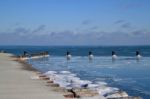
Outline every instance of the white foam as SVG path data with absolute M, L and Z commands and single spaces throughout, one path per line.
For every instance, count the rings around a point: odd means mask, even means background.
M 103 95 L 116 92 L 120 90 L 118 88 L 110 87 L 105 87 L 107 86 L 98 88 L 98 93 L 101 95 Z
M 95 83 L 98 84 L 100 86 L 106 86 L 108 84 L 106 82 L 102 82 L 99 81 Z
M 59 84 L 60 87 L 64 87 L 64 88 L 69 86 L 71 83 L 66 82 L 61 80 L 55 80 L 55 82 L 53 82 Z
M 76 83 L 80 81 L 80 78 L 76 77 L 70 77 L 67 79 L 69 79 L 71 83 Z
M 41 55 L 37 56 L 33 56 L 29 58 L 31 59 L 36 59 L 45 57 L 49 57 L 49 55 Z
M 43 74 L 46 74 L 44 75 L 56 74 L 58 72 L 54 71 L 49 71 Z
M 31 58 L 27 57 L 22 57 L 21 60 L 29 60 Z
M 59 86 L 67 89 L 70 88 L 68 89 L 73 88 L 81 88 L 85 85 L 87 84 L 88 85 L 87 87 L 91 89 L 95 89 L 93 90 L 97 89 L 98 93 L 102 95 L 106 95 L 105 94 L 117 92 L 119 89 L 117 88 L 109 87 L 105 86 L 108 84 L 104 82 L 96 82 L 95 84 L 88 80 L 82 80 L 79 78 L 75 76 L 77 75 L 70 73 L 72 72 L 66 71 L 61 71 L 58 73 L 54 71 L 49 71 L 44 74 L 48 74 L 50 78 L 50 79 L 54 81 L 54 83 L 59 84 Z
M 58 72 L 53 71 L 49 71 L 44 74 L 49 74 L 50 79 L 54 81 L 54 83 L 56 83 L 60 85 L 60 87 L 68 88 L 69 87 L 76 87 L 81 88 L 83 85 L 88 84 L 90 88 L 99 86 L 97 85 L 92 84 L 92 82 L 87 80 L 82 80 L 79 78 L 75 76 L 77 75 L 70 73 L 72 72 L 66 71 L 60 71 L 60 74 L 55 74 Z
M 118 92 L 108 95 L 107 98 L 117 98 L 128 97 L 128 94 L 127 93 L 123 91 L 124 92 Z
M 88 84 L 88 88 L 98 88 L 100 86 L 97 84 Z
M 60 71 L 60 73 L 65 74 L 71 74 L 71 72 L 69 71 Z
M 78 82 L 82 85 L 87 84 L 91 84 L 93 82 L 86 80 L 81 80 Z
M 51 74 L 47 76 L 51 79 L 50 80 L 54 81 L 56 79 L 57 75 L 58 74 Z
M 69 74 L 69 76 L 76 77 L 78 75 L 74 74 Z
M 80 89 L 83 85 L 87 84 L 91 84 L 93 82 L 86 80 L 82 80 L 79 78 L 75 76 L 77 75 L 70 73 L 72 72 L 66 71 L 61 71 L 60 74 L 55 74 L 57 73 L 53 71 L 49 71 L 46 73 L 44 74 L 49 74 L 50 79 L 54 81 L 54 83 L 56 83 L 60 85 L 60 87 L 66 87 L 64 88 L 71 87 L 80 87 Z M 90 85 L 90 87 L 95 87 L 95 85 Z

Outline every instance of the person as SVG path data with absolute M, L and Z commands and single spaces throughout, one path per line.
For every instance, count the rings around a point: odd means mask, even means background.
M 138 51 L 136 51 L 136 58 L 138 61 L 141 57 L 140 52 Z
M 67 60 L 70 60 L 71 59 L 71 55 L 69 51 L 67 51 L 66 56 Z
M 112 51 L 112 60 L 113 60 L 117 59 L 117 55 L 116 55 L 115 51 Z
M 89 51 L 89 60 L 92 60 L 94 57 L 91 51 Z
M 24 51 L 23 54 L 24 57 L 27 57 L 28 56 L 28 52 L 26 51 Z

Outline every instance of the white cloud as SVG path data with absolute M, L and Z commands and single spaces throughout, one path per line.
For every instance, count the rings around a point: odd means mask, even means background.
M 22 27 L 15 28 L 13 31 L 5 32 L 1 32 L 0 35 L 0 44 L 15 45 L 137 45 L 150 44 L 150 32 L 140 29 L 142 30 L 135 30 L 127 32 L 119 31 L 110 32 L 100 31 L 93 31 L 93 29 L 86 31 L 79 32 L 75 31 L 67 30 L 60 32 L 53 31 L 45 32 L 47 31 L 45 27 L 47 27 L 44 25 L 40 25 L 40 26 L 34 29 L 29 29 Z

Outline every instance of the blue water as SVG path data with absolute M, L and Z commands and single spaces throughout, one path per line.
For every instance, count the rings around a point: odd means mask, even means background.
M 108 83 L 108 86 L 116 87 L 127 92 L 129 95 L 134 96 L 140 96 L 144 98 L 145 99 L 149 99 L 150 95 L 150 46 L 133 46 L 135 47 L 129 46 L 105 46 L 101 47 L 83 46 L 85 47 L 79 46 L 70 46 L 72 47 L 66 46 L 15 46 L 0 46 L 0 50 L 5 50 L 8 52 L 18 55 L 22 54 L 24 50 L 29 52 L 30 53 L 44 51 L 49 51 L 50 53 L 50 57 L 48 58 L 39 59 L 35 60 L 29 60 L 29 63 L 33 65 L 36 68 L 43 72 L 45 72 L 51 70 L 59 71 L 66 70 L 70 71 L 75 74 L 82 79 L 94 81 L 104 81 Z M 93 61 L 89 62 L 87 55 L 89 50 L 93 51 L 93 52 L 95 56 Z M 135 58 L 135 53 L 136 49 L 140 51 L 143 57 L 139 62 Z M 71 61 L 67 62 L 65 56 L 64 56 L 67 50 L 70 51 L 73 57 L 72 57 Z M 112 61 L 111 54 L 112 49 L 113 50 L 117 52 L 118 58 L 116 61 Z
M 117 55 L 122 56 L 133 56 L 135 55 L 135 51 L 137 50 L 141 51 L 141 52 L 143 56 L 148 56 L 149 58 L 150 54 L 150 46 L 0 46 L 0 50 L 6 50 L 8 52 L 13 53 L 17 55 L 23 54 L 23 51 L 28 51 L 29 53 L 36 52 L 45 51 L 49 51 L 51 55 L 56 56 L 63 56 L 65 55 L 67 50 L 71 52 L 73 56 L 87 56 L 88 52 L 91 51 L 95 54 L 93 55 L 100 56 L 110 56 L 112 50 L 116 51 Z

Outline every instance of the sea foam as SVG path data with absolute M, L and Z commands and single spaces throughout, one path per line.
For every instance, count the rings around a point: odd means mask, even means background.
M 108 83 L 99 81 L 94 83 L 94 82 L 87 80 L 82 80 L 74 74 L 69 71 L 62 71 L 58 72 L 54 71 L 49 71 L 47 72 L 43 74 L 45 74 L 49 77 L 51 77 L 49 78 L 55 82 L 53 83 L 59 84 L 59 86 L 67 89 L 74 88 L 82 88 L 86 87 L 87 88 L 97 90 L 97 91 L 99 94 L 104 96 L 111 93 L 111 94 L 114 93 L 118 92 L 120 90 L 117 88 L 107 86 L 107 84 Z M 114 96 L 113 94 L 112 96 Z

